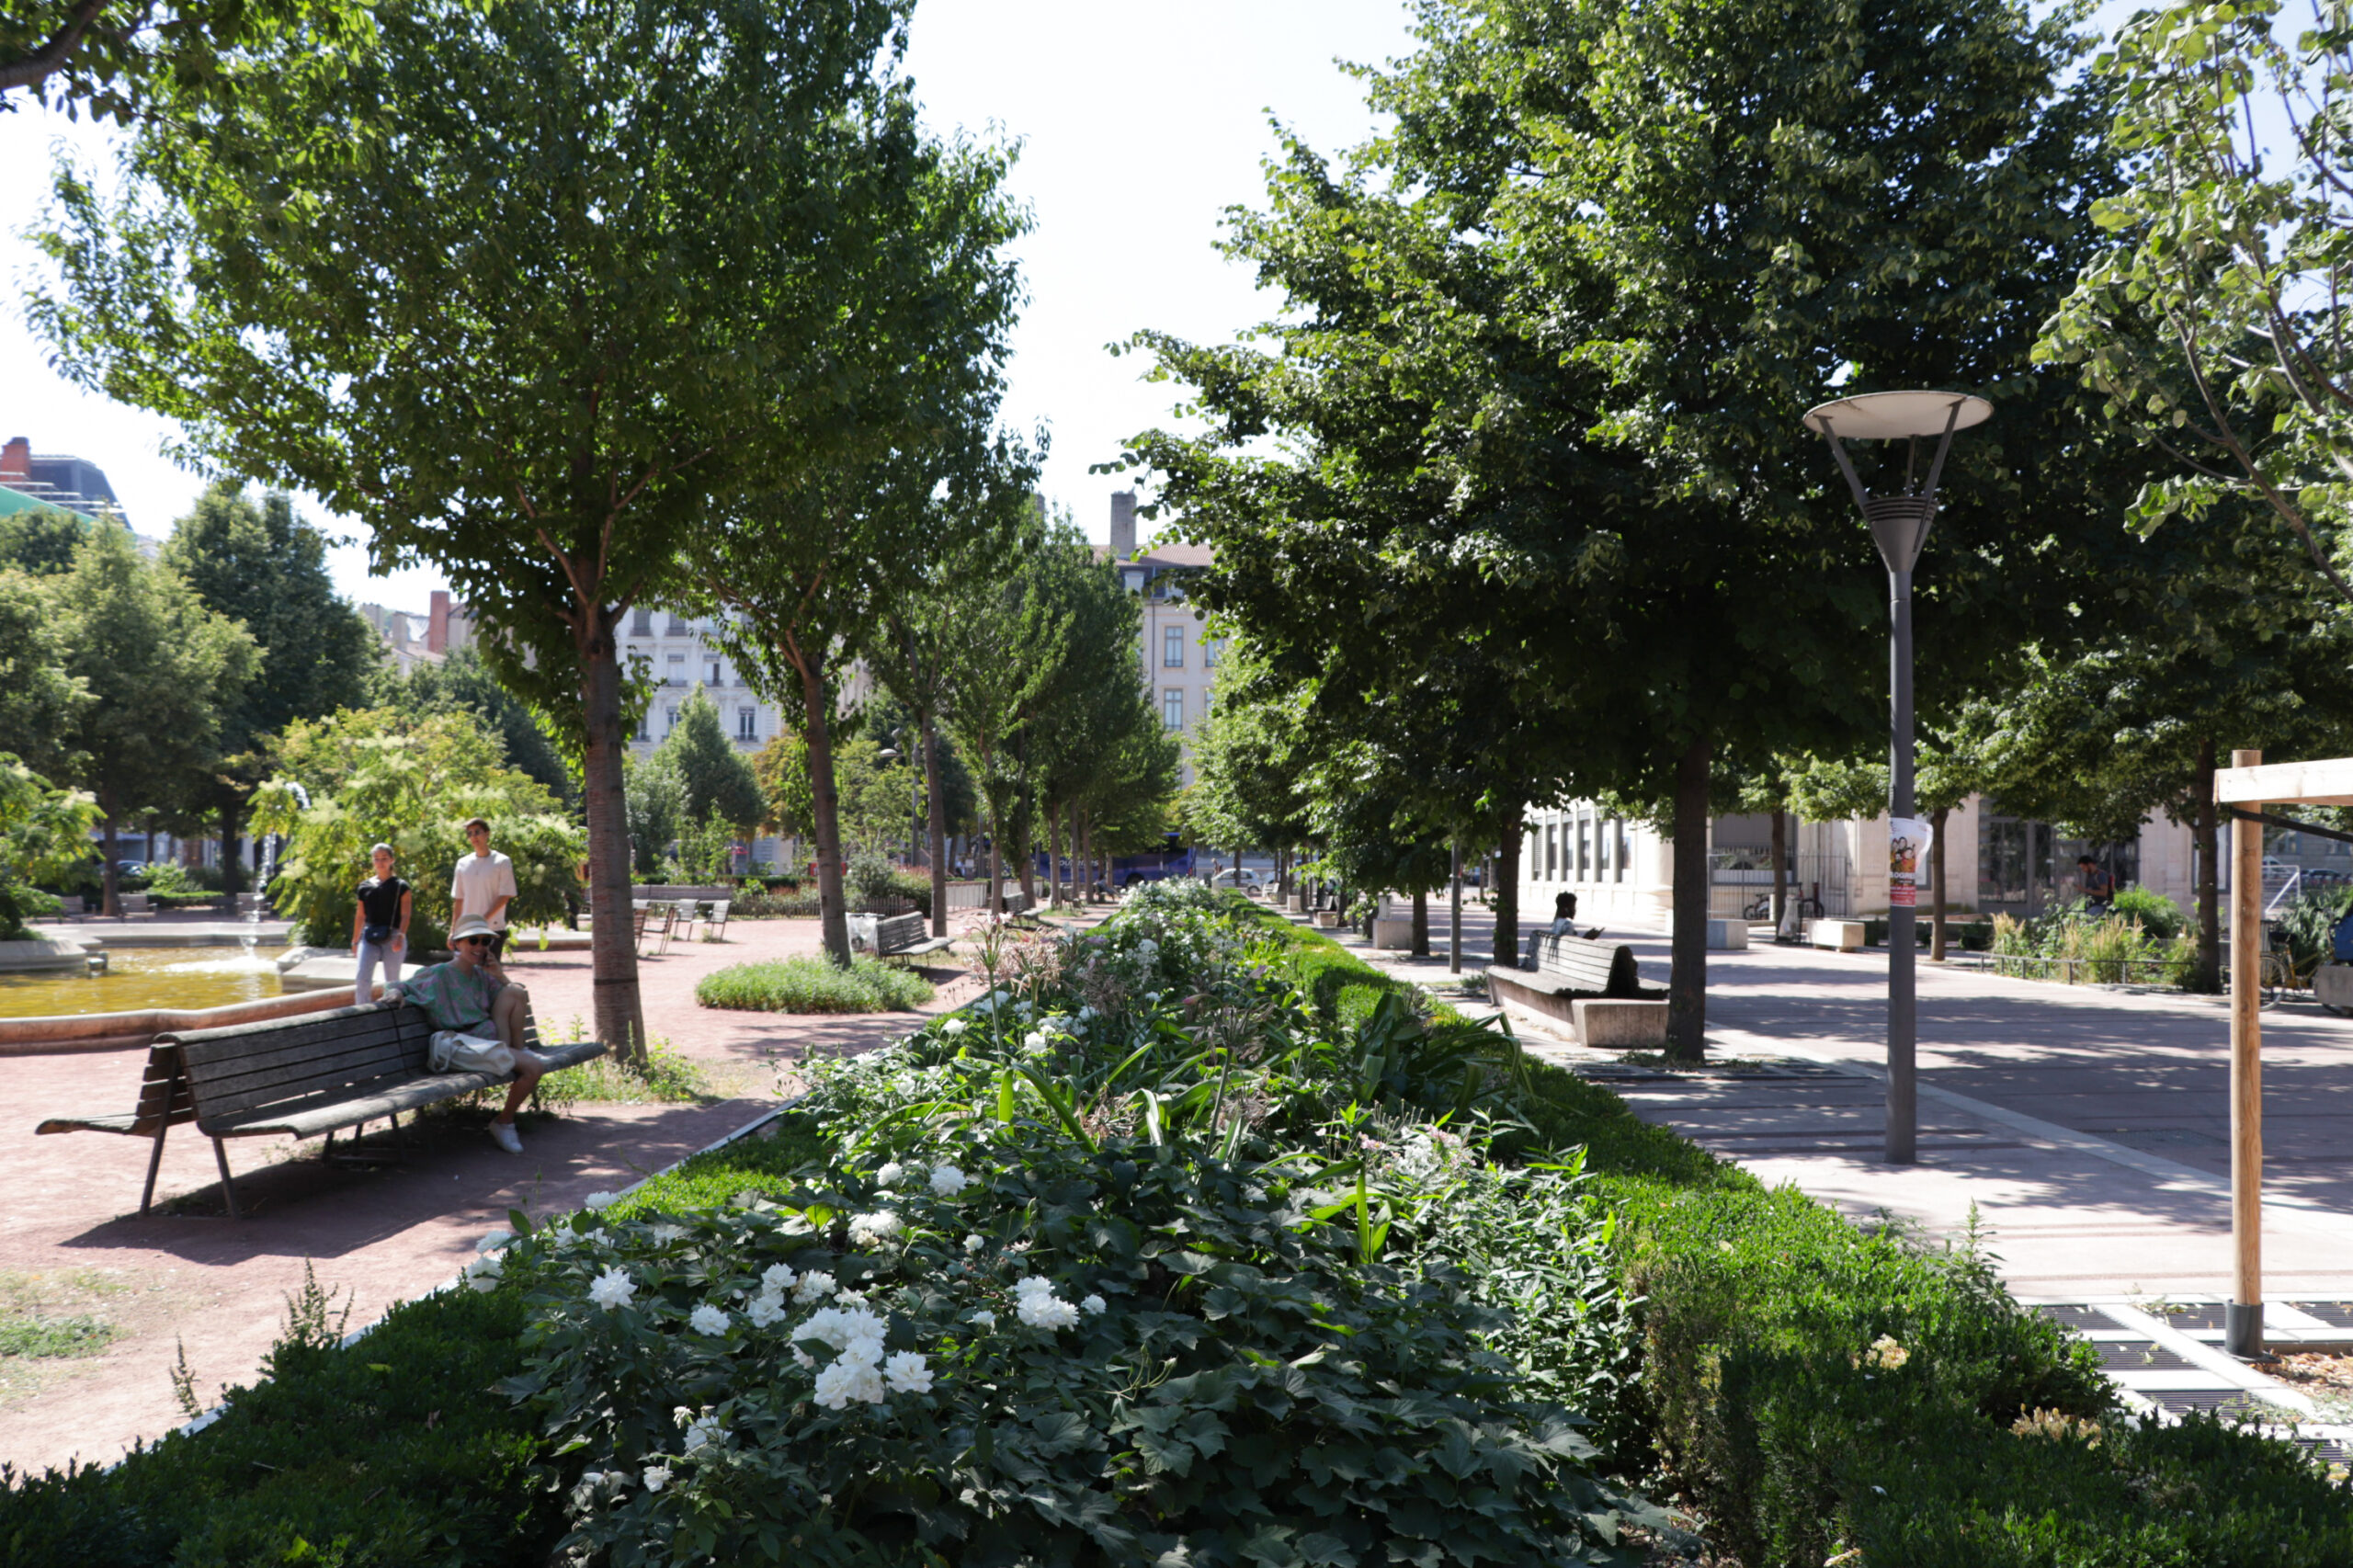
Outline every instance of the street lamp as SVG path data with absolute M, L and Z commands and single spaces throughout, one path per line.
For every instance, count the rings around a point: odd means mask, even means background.
M 1863 394 L 1820 404 L 1804 415 L 1804 425 L 1826 437 L 1886 565 L 1891 580 L 1891 736 L 1888 1034 L 1888 1073 L 1884 1156 L 1887 1163 L 1908 1165 L 1916 1161 L 1916 869 L 1927 850 L 1928 827 L 1915 817 L 1911 576 L 1937 512 L 1936 486 L 1955 431 L 1978 425 L 1992 415 L 1991 403 L 1972 395 L 1930 390 Z M 1847 439 L 1904 440 L 1908 445 L 1903 487 L 1892 494 L 1871 495 L 1865 488 L 1842 443 Z M 1916 484 L 1920 440 L 1938 441 L 1924 481 Z

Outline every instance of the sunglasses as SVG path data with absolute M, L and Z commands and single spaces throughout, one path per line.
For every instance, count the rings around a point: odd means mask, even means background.
M 492 938 L 482 937 L 472 937 L 464 938 L 458 939 L 457 945 L 466 947 L 485 947 L 491 944 Z

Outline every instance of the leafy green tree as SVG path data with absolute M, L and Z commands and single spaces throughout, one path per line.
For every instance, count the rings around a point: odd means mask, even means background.
M 206 607 L 243 624 L 256 642 L 255 669 L 233 702 L 223 704 L 218 745 L 227 762 L 193 807 L 217 816 L 225 890 L 233 901 L 240 887 L 242 862 L 236 853 L 245 802 L 259 778 L 259 745 L 296 719 L 318 718 L 364 702 L 378 653 L 375 635 L 348 602 L 336 594 L 325 566 L 325 536 L 295 516 L 290 497 L 273 491 L 256 503 L 237 482 L 222 480 L 209 485 L 189 514 L 178 520 L 162 552 L 163 564 L 182 575 Z
M 1880 729 L 1885 577 L 1801 411 L 1833 390 L 1947 384 L 1985 392 L 1998 410 L 1945 470 L 1947 505 L 1917 588 L 1920 646 L 1957 671 L 1984 671 L 2047 605 L 2024 541 L 2097 513 L 2075 388 L 2027 362 L 2037 329 L 2091 252 L 2081 205 L 2111 187 L 2097 90 L 2070 80 L 2083 46 L 2063 16 L 2039 21 L 1997 0 L 1971 0 L 1926 33 L 1900 13 L 1684 0 L 1632 8 L 1598 0 L 1430 0 L 1413 56 L 1365 76 L 1392 129 L 1338 171 L 1294 142 L 1272 174 L 1270 211 L 1236 215 L 1231 248 L 1286 297 L 1267 349 L 1140 338 L 1196 395 L 1205 434 L 1142 437 L 1134 456 L 1165 476 L 1160 497 L 1219 553 L 1200 597 L 1262 643 L 1288 676 L 1323 675 L 1322 702 L 1377 704 L 1420 676 L 1416 654 L 1476 616 L 1485 640 L 1483 680 L 1447 683 L 1558 722 L 1506 739 L 1496 777 L 1540 783 L 1534 795 L 1617 793 L 1689 824 L 1705 817 L 1718 758 L 1852 749 Z M 1671 1050 L 1688 1060 L 1704 1048 L 1707 881 L 1704 835 L 1677 839 Z
M 2313 6 L 2313 26 L 2290 38 L 2277 0 L 2175 0 L 2132 17 L 2097 66 L 2116 102 L 2109 139 L 2131 178 L 2091 209 L 2097 225 L 2113 237 L 2048 324 L 2038 354 L 2079 368 L 2086 383 L 2107 397 L 2107 415 L 2173 460 L 2173 472 L 2141 490 L 2132 515 L 2151 531 L 2174 516 L 2200 517 L 2227 496 L 2253 503 L 2231 513 L 2246 527 L 2283 527 L 2305 562 L 2342 599 L 2353 599 L 2346 495 L 2353 472 L 2353 360 L 2346 351 L 2343 288 L 2353 212 L 2344 198 L 2353 173 L 2353 112 L 2343 88 L 2353 74 L 2353 11 L 2339 0 Z
M 764 795 L 765 810 L 760 826 L 779 835 L 807 837 L 813 816 L 813 789 L 808 770 L 806 742 L 796 730 L 783 725 L 750 761 Z
M 0 95 L 17 91 L 127 123 L 162 83 L 181 93 L 216 88 L 235 57 L 267 52 L 288 63 L 331 64 L 335 53 L 362 42 L 370 31 L 370 8 L 354 0 L 20 0 L 0 15 Z M 0 111 L 16 107 L 0 96 Z
M 0 568 L 0 733 L 21 759 L 44 773 L 66 776 L 72 771 L 71 738 L 92 699 L 86 680 L 72 673 L 64 618 L 50 584 L 19 571 Z
M 290 835 L 270 894 L 278 911 L 301 922 L 313 944 L 340 947 L 348 941 L 358 883 L 370 874 L 368 851 L 378 841 L 393 846 L 401 873 L 415 888 L 411 949 L 418 953 L 445 944 L 454 867 L 470 850 L 461 824 L 477 815 L 490 822 L 495 845 L 513 860 L 518 891 L 507 910 L 510 925 L 551 924 L 568 914 L 585 841 L 550 790 L 505 764 L 500 740 L 468 711 L 453 710 L 416 716 L 388 709 L 343 710 L 324 720 L 294 720 L 269 746 L 270 778 L 254 795 L 256 827 Z M 290 786 L 298 784 L 309 794 L 306 805 Z
M 676 722 L 655 749 L 654 756 L 665 762 L 678 776 L 685 818 L 697 824 L 712 817 L 740 833 L 750 833 L 767 813 L 760 784 L 750 765 L 725 734 L 719 711 L 699 681 L 678 709 Z
M 656 753 L 642 759 L 628 757 L 625 767 L 625 795 L 634 871 L 649 880 L 660 879 L 674 849 L 692 823 L 687 809 L 686 785 L 674 756 Z
M 13 569 L 36 576 L 56 576 L 71 571 L 76 550 L 94 527 L 91 521 L 63 508 L 41 506 L 0 516 L 0 570 Z
M 506 687 L 485 661 L 472 648 L 451 649 L 440 662 L 419 661 L 404 677 L 385 667 L 380 681 L 376 702 L 417 715 L 461 710 L 472 713 L 502 740 L 508 764 L 543 785 L 560 799 L 574 801 L 578 792 L 570 767 L 532 706 Z
M 68 650 L 67 674 L 79 680 L 91 698 L 64 740 L 75 758 L 73 778 L 94 796 L 101 814 L 105 862 L 102 875 L 105 913 L 119 914 L 119 828 L 126 818 L 149 810 L 184 810 L 210 788 L 222 763 L 223 729 L 259 659 L 254 639 L 238 622 L 211 611 L 176 572 L 144 560 L 126 529 L 94 528 L 76 554 L 74 571 L 56 581 L 54 603 Z
M 87 860 L 89 834 L 99 819 L 95 801 L 85 792 L 53 789 L 13 754 L 0 752 L 0 940 L 17 939 L 25 935 L 22 891 L 27 885 L 63 876 Z
M 906 837 L 914 819 L 914 805 L 918 798 L 916 770 L 901 757 L 884 758 L 881 739 L 862 730 L 844 742 L 835 753 L 836 783 L 846 853 L 881 856 Z
M 311 72 L 265 52 L 221 62 L 229 93 L 164 84 L 141 106 L 117 202 L 68 175 L 44 243 L 63 281 L 32 308 L 70 372 L 112 396 L 177 418 L 189 448 L 223 469 L 301 487 L 370 528 L 376 563 L 437 562 L 478 618 L 484 654 L 508 686 L 552 717 L 581 757 L 590 841 L 597 1033 L 642 1063 L 645 1033 L 630 931 L 623 767 L 629 700 L 616 632 L 630 608 L 673 586 L 679 538 L 726 497 L 892 444 L 869 407 L 877 392 L 925 381 L 909 365 L 930 300 L 897 317 L 880 308 L 871 255 L 923 252 L 898 179 L 915 140 L 910 83 L 891 69 L 904 39 L 905 6 L 893 0 L 740 0 L 699 8 L 651 0 L 586 7 L 540 1 L 404 0 L 374 9 L 377 42 Z M 968 279 L 918 266 L 944 300 Z

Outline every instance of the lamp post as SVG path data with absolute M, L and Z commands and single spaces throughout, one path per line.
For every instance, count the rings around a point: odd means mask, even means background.
M 1908 1165 L 1916 1161 L 1916 870 L 1927 849 L 1927 824 L 1915 818 L 1911 576 L 1937 513 L 1937 484 L 1955 431 L 1981 424 L 1993 413 L 1990 403 L 1970 394 L 1926 391 L 1863 394 L 1824 403 L 1806 411 L 1804 424 L 1825 437 L 1869 527 L 1890 575 L 1891 748 L 1889 897 L 1888 1071 L 1884 1158 L 1889 1164 Z M 1843 445 L 1847 439 L 1904 440 L 1908 445 L 1903 486 L 1892 494 L 1868 493 Z M 1924 480 L 1919 477 L 1919 443 L 1926 438 L 1938 443 Z

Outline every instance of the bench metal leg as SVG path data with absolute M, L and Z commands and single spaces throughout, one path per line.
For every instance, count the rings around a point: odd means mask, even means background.
M 228 1216 L 233 1220 L 239 1220 L 241 1216 L 233 1187 L 233 1184 L 225 1153 L 225 1145 L 222 1138 L 214 1137 L 213 1141 Z

